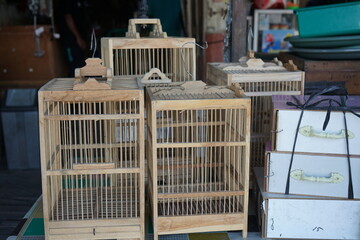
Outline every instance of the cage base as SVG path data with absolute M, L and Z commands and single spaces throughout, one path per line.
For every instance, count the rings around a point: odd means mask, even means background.
M 142 225 L 140 218 L 128 218 L 130 219 L 112 220 L 95 220 L 73 221 L 53 221 L 48 223 L 49 227 L 47 233 L 47 239 L 52 240 L 75 239 L 79 240 L 112 239 L 144 239 L 144 232 L 141 227 Z
M 157 218 L 157 226 L 158 224 L 157 233 L 159 235 L 175 234 L 186 233 L 205 232 L 224 231 L 241 230 L 245 230 L 246 222 L 245 217 L 243 213 L 239 213 L 235 214 L 213 214 L 197 216 L 187 216 L 165 217 L 161 217 Z

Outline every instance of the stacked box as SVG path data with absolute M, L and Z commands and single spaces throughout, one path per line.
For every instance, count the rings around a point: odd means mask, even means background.
M 153 220 L 154 232 L 154 239 L 158 239 L 158 235 L 184 233 L 231 230 L 241 230 L 244 238 L 247 234 L 248 192 L 250 132 L 250 100 L 238 91 L 231 90 L 227 87 L 208 86 L 200 81 L 191 81 L 178 86 L 160 87 L 147 87 L 146 101 L 148 138 L 146 143 L 149 168 L 149 190 Z
M 105 66 L 111 68 L 114 76 L 129 76 L 144 75 L 153 68 L 157 68 L 170 79 L 175 82 L 180 82 L 185 81 L 196 80 L 196 67 L 195 38 L 167 37 L 167 33 L 163 32 L 159 19 L 130 19 L 128 32 L 124 38 L 101 38 L 102 56 Z M 154 24 L 154 30 L 149 37 L 141 37 L 136 30 L 136 25 L 141 24 Z
M 356 200 L 347 200 L 336 198 L 319 197 L 299 195 L 288 195 L 281 193 L 269 193 L 264 190 L 264 168 L 254 168 L 255 178 L 253 182 L 256 183 L 254 187 L 255 199 L 257 203 L 258 217 L 260 219 L 263 238 L 276 239 L 360 239 L 360 220 L 359 216 L 360 210 L 360 201 Z
M 273 106 L 274 110 L 273 123 L 272 151 L 268 152 L 264 171 L 266 178 L 262 179 L 265 191 L 263 195 L 268 197 L 262 201 L 265 218 L 263 231 L 264 237 L 273 238 L 332 239 L 358 239 L 360 235 L 359 229 L 353 226 L 359 226 L 359 219 L 352 214 L 359 214 L 360 206 L 360 173 L 360 152 L 358 146 L 360 142 L 360 132 L 358 128 L 360 119 L 355 113 L 360 113 L 360 98 L 356 96 L 343 97 L 337 96 L 318 96 L 314 97 L 304 96 L 295 98 L 291 96 L 273 96 Z M 297 226 L 296 230 L 290 226 Z
M 304 82 L 304 72 L 300 71 L 289 71 L 278 62 L 273 66 L 263 62 L 259 59 L 250 59 L 260 61 L 260 64 L 256 64 L 252 65 L 248 62 L 238 63 L 208 63 L 208 80 L 210 84 L 219 85 L 230 85 L 233 83 L 239 83 L 246 95 L 251 97 L 252 102 L 251 141 L 251 167 L 260 167 L 264 166 L 265 152 L 265 145 L 270 139 L 272 109 L 271 100 L 271 95 L 299 95 L 303 94 Z
M 87 66 L 79 71 L 80 78 L 72 79 L 54 79 L 42 87 L 39 92 L 39 109 L 43 202 L 46 239 L 144 239 L 145 224 L 144 207 L 145 203 L 144 192 L 144 107 L 143 90 L 138 88 L 135 79 L 110 79 L 108 70 L 98 66 Z M 81 76 L 99 76 L 107 78 L 107 82 L 91 78 L 84 81 Z M 94 61 L 90 59 L 89 64 Z

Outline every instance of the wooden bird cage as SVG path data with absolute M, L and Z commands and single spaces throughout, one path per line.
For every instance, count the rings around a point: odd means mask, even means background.
M 218 85 L 230 85 L 234 83 L 238 83 L 244 91 L 246 95 L 251 97 L 252 102 L 251 133 L 251 146 L 250 163 L 251 167 L 263 167 L 265 160 L 265 149 L 266 143 L 270 140 L 272 108 L 271 99 L 271 95 L 299 95 L 303 94 L 304 88 L 304 71 L 298 71 L 296 67 L 292 62 L 283 64 L 275 58 L 273 62 L 264 63 L 261 59 L 257 59 L 250 55 L 250 57 L 241 58 L 239 63 L 208 63 L 208 80 L 209 84 Z
M 77 71 L 77 77 L 73 79 L 54 79 L 42 87 L 39 92 L 39 111 L 41 150 L 42 184 L 43 188 L 43 204 L 46 239 L 144 239 L 144 204 L 144 105 L 143 90 L 139 89 L 135 79 L 109 79 L 109 70 L 99 65 L 100 59 L 87 59 L 87 66 Z M 84 76 L 101 76 L 100 80 L 90 78 L 84 81 Z
M 242 230 L 245 238 L 247 234 L 248 193 L 250 133 L 250 98 L 245 97 L 239 90 L 232 90 L 227 87 L 208 86 L 200 81 L 185 82 L 179 86 L 157 87 L 148 87 L 146 97 L 148 138 L 146 142 L 149 168 L 149 189 L 152 211 L 154 231 L 154 239 L 157 240 L 159 235 L 198 232 L 230 230 Z
M 166 33 L 162 31 L 161 23 L 159 19 L 130 19 L 128 31 L 126 37 L 118 38 L 101 38 L 102 56 L 105 65 L 113 70 L 113 76 L 144 75 L 153 68 L 157 68 L 166 75 L 166 77 L 175 82 L 181 82 L 185 81 L 196 80 L 196 67 L 195 38 L 190 38 L 168 37 Z M 154 28 L 149 37 L 141 37 L 136 30 L 136 26 L 140 24 L 145 25 L 154 25 Z

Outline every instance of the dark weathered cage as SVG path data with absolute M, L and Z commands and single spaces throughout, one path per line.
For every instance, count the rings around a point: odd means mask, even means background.
M 242 230 L 245 237 L 247 233 L 248 190 L 249 164 L 250 124 L 250 99 L 226 87 L 214 87 L 206 86 L 202 81 L 194 81 L 177 86 L 159 87 L 147 87 L 147 127 L 148 131 L 147 148 L 147 155 L 149 162 L 149 184 L 155 239 L 162 234 L 170 234 L 227 230 Z

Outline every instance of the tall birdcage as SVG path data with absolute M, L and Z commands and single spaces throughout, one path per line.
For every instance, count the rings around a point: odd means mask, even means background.
M 110 70 L 100 65 L 101 59 L 88 59 L 86 67 L 76 70 L 76 79 L 54 79 L 42 87 L 39 92 L 39 110 L 43 199 L 43 204 L 46 239 L 144 239 L 144 224 L 145 220 L 144 211 L 144 121 L 143 90 L 137 88 L 136 80 L 111 78 Z M 87 76 L 96 76 L 101 78 L 87 78 Z
M 125 37 L 101 38 L 102 58 L 105 65 L 113 70 L 113 76 L 141 76 L 147 73 L 153 68 L 158 68 L 162 72 L 170 79 L 174 82 L 179 82 L 196 80 L 196 67 L 195 38 L 173 37 L 168 37 L 166 33 L 162 31 L 162 27 L 159 19 L 130 19 L 128 30 Z M 142 37 L 137 30 L 137 25 L 153 25 L 153 30 L 148 37 Z
M 200 81 L 191 81 L 178 86 L 156 87 L 148 87 L 146 98 L 148 138 L 146 142 L 149 168 L 149 191 L 150 195 L 154 230 L 154 239 L 157 240 L 159 235 L 227 230 L 242 230 L 245 238 L 247 234 L 248 193 L 250 133 L 250 99 L 244 96 L 239 89 L 232 90 L 227 87 L 208 86 Z
M 250 165 L 253 167 L 263 167 L 265 159 L 265 151 L 267 142 L 270 141 L 271 123 L 272 110 L 271 95 L 299 95 L 303 94 L 304 88 L 304 72 L 297 70 L 296 66 L 292 63 L 283 64 L 276 59 L 272 62 L 265 63 L 260 59 L 256 59 L 251 53 L 249 58 L 241 58 L 239 63 L 208 63 L 208 83 L 214 85 L 230 85 L 234 83 L 238 83 L 244 91 L 247 96 L 251 97 L 252 105 L 251 130 L 251 144 Z

